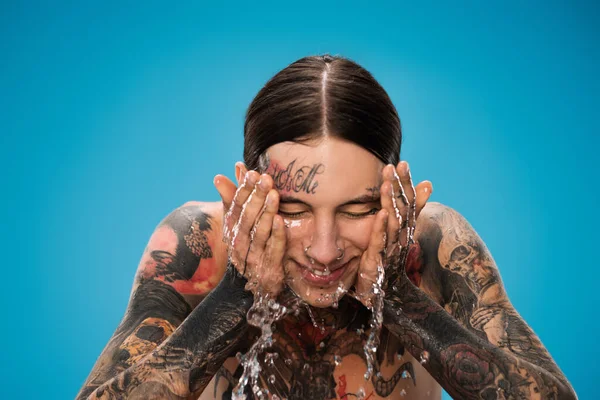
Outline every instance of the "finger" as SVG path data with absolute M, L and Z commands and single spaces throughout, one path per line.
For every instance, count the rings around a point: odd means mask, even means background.
M 408 163 L 405 161 L 401 161 L 398 165 L 396 169 L 397 176 L 399 179 L 402 187 L 402 191 L 406 197 L 408 204 L 412 204 L 415 199 L 415 189 L 412 180 Z
M 272 178 L 268 175 L 264 174 L 260 176 L 260 180 L 256 183 L 255 187 L 243 207 L 238 224 L 238 236 L 243 237 L 249 236 L 251 231 L 258 219 L 258 218 L 264 207 L 267 194 L 272 186 Z
M 400 222 L 396 214 L 396 210 L 394 206 L 392 184 L 389 180 L 385 180 L 380 189 L 382 210 L 383 209 L 387 211 L 387 224 L 386 222 L 387 230 L 386 232 L 387 236 L 387 248 L 386 250 L 387 254 L 391 254 L 399 239 L 400 227 Z
M 422 210 L 425 206 L 431 195 L 433 191 L 432 184 L 430 181 L 424 181 L 420 183 L 415 187 L 416 195 L 416 203 L 415 218 L 419 219 L 418 218 Z
M 268 193 L 265 202 L 264 210 L 258 219 L 253 229 L 254 235 L 253 233 L 251 248 L 252 246 L 252 251 L 260 252 L 264 251 L 266 243 L 271 233 L 273 218 L 277 213 L 279 204 L 279 196 L 277 190 L 271 189 Z
M 377 213 L 370 239 L 369 245 L 366 251 L 366 260 L 369 266 L 376 269 L 378 265 L 381 265 L 383 260 L 383 253 L 385 252 L 386 244 L 387 228 L 389 213 L 386 209 L 381 209 Z
M 401 193 L 405 200 L 405 202 L 408 206 L 401 212 L 404 219 L 401 226 L 400 239 L 400 243 L 402 247 L 408 246 L 413 233 L 416 221 L 416 206 L 415 202 L 416 198 L 416 193 L 413 184 L 408 163 L 403 161 L 398 164 L 396 171 L 397 173 L 397 178 L 400 182 L 401 186 Z
M 390 182 L 392 190 L 392 194 L 391 194 L 394 210 L 392 216 L 398 220 L 400 225 L 398 237 L 401 240 L 402 227 L 408 225 L 408 219 L 407 217 L 409 208 L 408 206 L 408 202 L 395 167 L 389 164 L 384 171 L 384 179 Z
M 375 295 L 374 284 L 380 279 L 380 273 L 379 269 L 383 267 L 383 255 L 386 245 L 386 233 L 389 214 L 386 209 L 382 209 L 377 213 L 368 247 L 361 258 L 361 262 L 356 284 L 356 298 L 362 302 L 367 307 L 372 307 L 372 300 Z M 382 284 L 382 275 L 379 284 Z
M 271 227 L 271 235 L 267 242 L 263 260 L 263 280 L 261 283 L 268 292 L 276 296 L 282 289 L 284 280 L 283 265 L 283 258 L 285 251 L 286 237 L 284 229 L 284 225 L 282 217 L 278 215 L 274 215 Z
M 390 164 L 385 167 L 384 172 L 384 180 L 388 180 L 392 183 L 392 187 L 395 200 L 397 204 L 398 209 L 402 210 L 404 206 L 408 205 L 408 201 L 404 193 L 399 176 L 397 172 L 397 168 Z
M 219 174 L 215 176 L 213 182 L 222 200 L 224 207 L 225 211 L 229 210 L 232 201 L 235 194 L 237 190 L 237 186 L 227 177 Z
M 225 222 L 233 224 L 237 223 L 242 212 L 242 209 L 248 198 L 254 189 L 255 183 L 257 182 L 259 174 L 255 171 L 248 171 L 245 177 L 243 182 L 234 195 L 231 207 L 229 211 L 229 217 L 231 221 L 227 221 Z

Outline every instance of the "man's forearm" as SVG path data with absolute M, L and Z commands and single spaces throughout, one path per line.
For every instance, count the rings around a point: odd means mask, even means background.
M 135 399 L 180 399 L 201 393 L 212 378 L 243 337 L 247 329 L 246 315 L 253 302 L 252 294 L 244 290 L 245 280 L 233 268 L 230 267 L 220 283 L 192 312 L 170 337 L 146 357 L 97 389 L 91 394 L 90 399 L 120 399 L 124 398 Z
M 421 360 L 424 366 L 443 388 L 454 398 L 467 399 L 474 398 L 523 399 L 536 398 L 575 399 L 576 395 L 562 374 L 552 373 L 499 348 L 465 328 L 441 307 L 410 282 L 407 281 L 386 296 L 384 311 L 384 325 L 401 340 L 408 350 L 417 360 Z

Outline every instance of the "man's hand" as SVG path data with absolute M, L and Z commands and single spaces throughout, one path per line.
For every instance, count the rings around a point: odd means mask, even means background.
M 282 262 L 285 251 L 285 243 L 286 239 L 282 217 L 277 215 L 279 204 L 279 195 L 273 187 L 272 178 L 266 174 L 261 175 L 255 171 L 248 171 L 238 189 L 228 178 L 220 175 L 215 178 L 215 185 L 223 201 L 226 212 L 223 223 L 223 238 L 228 247 L 229 260 L 249 281 L 248 288 L 254 292 L 258 290 L 276 297 L 283 287 L 284 277 Z
M 432 192 L 432 184 L 428 181 L 423 181 L 414 188 L 407 161 L 402 161 L 394 168 L 393 164 L 385 166 L 382 172 L 383 180 L 380 191 L 382 209 L 377 213 L 368 249 L 363 254 L 356 284 L 356 296 L 366 307 L 371 307 L 374 294 L 373 289 L 374 285 L 381 276 L 378 268 L 388 266 L 391 260 L 400 260 L 399 267 L 397 271 L 384 271 L 394 280 L 400 277 L 406 277 L 405 262 L 418 215 L 424 207 Z

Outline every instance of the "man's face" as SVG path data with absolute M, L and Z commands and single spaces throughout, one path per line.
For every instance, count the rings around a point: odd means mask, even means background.
M 367 248 L 376 212 L 380 209 L 379 191 L 383 163 L 364 148 L 340 139 L 328 137 L 303 144 L 287 142 L 272 146 L 267 152 L 269 163 L 266 172 L 273 177 L 274 185 L 280 195 L 279 212 L 286 224 L 287 244 L 284 265 L 289 286 L 306 302 L 316 307 L 328 307 L 355 282 L 362 254 Z

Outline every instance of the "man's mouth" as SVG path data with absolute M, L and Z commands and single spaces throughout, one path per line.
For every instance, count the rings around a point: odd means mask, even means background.
M 338 281 L 342 276 L 347 269 L 349 263 L 346 263 L 341 266 L 334 269 L 320 269 L 310 268 L 304 265 L 300 265 L 301 275 L 304 279 L 310 283 L 321 286 L 326 285 L 330 285 Z

